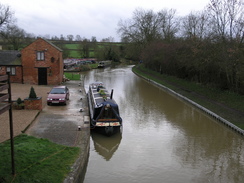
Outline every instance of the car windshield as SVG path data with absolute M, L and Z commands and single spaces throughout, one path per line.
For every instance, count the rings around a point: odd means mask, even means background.
M 51 94 L 65 94 L 65 89 L 63 88 L 53 88 L 50 93 Z

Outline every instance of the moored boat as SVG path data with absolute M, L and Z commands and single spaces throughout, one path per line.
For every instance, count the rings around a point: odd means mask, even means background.
M 104 62 L 99 62 L 98 64 L 98 68 L 104 68 L 105 66 Z
M 107 67 L 111 65 L 111 61 L 100 61 L 98 64 L 97 68 L 103 68 Z
M 120 116 L 119 112 L 119 108 L 117 104 L 113 98 L 113 89 L 110 94 L 104 86 L 102 82 L 94 82 L 89 85 L 89 89 L 87 94 L 89 107 L 90 117 L 91 118 L 90 123 L 91 129 L 93 129 L 108 136 L 110 136 L 120 131 L 120 129 L 122 126 L 122 119 Z

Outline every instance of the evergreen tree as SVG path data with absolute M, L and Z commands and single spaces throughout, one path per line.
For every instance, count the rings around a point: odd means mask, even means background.
M 31 87 L 30 91 L 29 98 L 37 98 L 37 96 L 33 87 Z

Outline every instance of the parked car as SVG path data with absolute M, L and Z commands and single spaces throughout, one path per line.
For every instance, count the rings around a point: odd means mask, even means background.
M 67 86 L 56 86 L 55 88 L 54 86 L 48 94 L 47 101 L 47 105 L 56 104 L 62 104 L 66 105 L 67 101 L 68 99 L 69 101 L 69 97 L 70 95 L 69 90 Z

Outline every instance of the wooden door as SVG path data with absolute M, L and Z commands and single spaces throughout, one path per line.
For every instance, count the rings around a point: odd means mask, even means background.
M 38 85 L 47 85 L 47 68 L 38 68 Z

